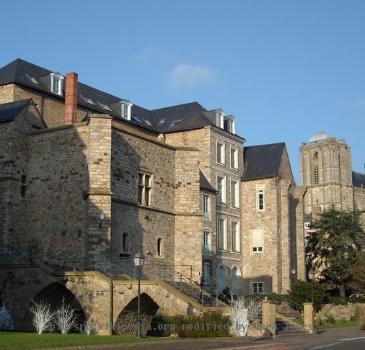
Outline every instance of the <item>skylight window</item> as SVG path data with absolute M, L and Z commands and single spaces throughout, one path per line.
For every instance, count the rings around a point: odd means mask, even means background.
M 112 111 L 112 109 L 107 105 L 97 101 L 97 104 L 102 108 L 108 111 Z
M 58 95 L 62 96 L 63 94 L 63 85 L 64 77 L 61 75 L 57 73 L 52 73 L 50 74 L 51 80 L 51 92 Z
M 36 78 L 33 77 L 28 74 L 24 75 L 34 84 L 37 84 L 38 86 L 39 83 Z
M 160 119 L 158 123 L 159 124 L 161 124 L 165 123 L 166 119 L 164 118 L 162 119 Z
M 143 123 L 142 119 L 135 115 L 132 115 L 132 120 L 133 120 L 139 123 Z
M 178 124 L 182 122 L 182 119 L 178 120 L 175 120 L 171 122 L 170 127 L 174 127 L 178 125 Z
M 95 102 L 91 99 L 80 94 L 80 98 L 85 102 L 89 104 L 95 105 Z
M 151 122 L 145 119 L 144 120 L 144 121 L 147 125 L 152 126 L 152 124 L 150 123 Z

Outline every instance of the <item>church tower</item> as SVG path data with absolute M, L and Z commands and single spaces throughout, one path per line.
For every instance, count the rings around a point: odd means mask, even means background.
M 320 132 L 311 137 L 309 141 L 301 145 L 300 152 L 300 172 L 301 184 L 308 188 L 304 200 L 305 212 L 306 216 L 315 216 L 332 207 L 338 210 L 352 210 L 354 205 L 353 192 L 351 154 L 350 148 L 344 140 L 338 140 L 326 133 Z

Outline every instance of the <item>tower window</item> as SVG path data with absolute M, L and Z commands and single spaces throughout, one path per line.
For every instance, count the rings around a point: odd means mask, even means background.
M 265 201 L 264 190 L 262 189 L 258 189 L 257 192 L 256 197 L 257 211 L 264 211 L 265 209 Z
M 319 172 L 318 165 L 314 165 L 313 168 L 313 172 L 314 184 L 317 184 L 315 185 L 319 184 Z
M 138 204 L 148 206 L 152 205 L 151 204 L 151 190 L 152 182 L 151 175 L 149 174 L 143 173 L 139 173 L 138 176 Z

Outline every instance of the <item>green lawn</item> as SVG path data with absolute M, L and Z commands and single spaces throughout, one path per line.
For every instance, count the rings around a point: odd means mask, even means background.
M 331 328 L 339 328 L 350 327 L 359 326 L 360 328 L 360 321 L 358 320 L 349 320 L 351 321 L 339 320 L 334 322 L 329 322 L 326 320 L 321 320 L 320 323 L 317 319 L 315 327 L 317 331 L 318 330 L 321 330 Z
M 0 332 L 0 350 L 20 350 L 35 349 L 50 348 L 65 347 L 110 344 L 128 343 L 135 342 L 142 342 L 148 340 L 157 340 L 161 338 L 147 337 L 141 339 L 133 336 L 101 336 L 91 335 L 89 336 L 81 334 L 70 334 L 64 335 L 56 333 L 48 333 L 40 335 L 35 333 L 17 332 Z

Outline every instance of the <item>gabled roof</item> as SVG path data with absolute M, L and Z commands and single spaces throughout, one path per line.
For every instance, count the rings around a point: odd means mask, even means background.
M 280 167 L 283 154 L 285 147 L 285 143 L 275 143 L 273 144 L 260 145 L 245 147 L 244 150 L 244 168 L 243 179 L 244 181 L 275 177 L 279 176 Z
M 200 171 L 200 189 L 206 190 L 207 191 L 214 192 L 216 193 L 217 191 L 210 183 L 201 170 Z
M 32 101 L 31 99 L 24 99 L 26 100 L 21 100 L 13 102 L 2 104 L 0 104 L 0 123 L 9 122 L 15 119 Z
M 191 130 L 214 124 L 203 113 L 207 111 L 197 102 L 183 104 L 154 110 L 149 110 L 136 105 L 132 105 L 132 120 L 129 122 L 149 130 L 155 133 L 164 133 Z M 56 95 L 51 92 L 51 80 L 50 75 L 52 71 L 38 66 L 21 59 L 17 59 L 0 69 L 0 85 L 15 83 L 54 96 L 52 97 L 63 99 L 63 96 Z M 78 87 L 79 88 L 78 105 L 82 106 L 90 110 L 110 115 L 115 118 L 120 120 L 127 121 L 120 116 L 121 110 L 120 103 L 125 100 L 94 88 L 88 85 L 79 82 Z
M 365 188 L 365 174 L 363 174 L 356 172 L 352 171 L 352 179 L 353 185 L 354 187 Z

